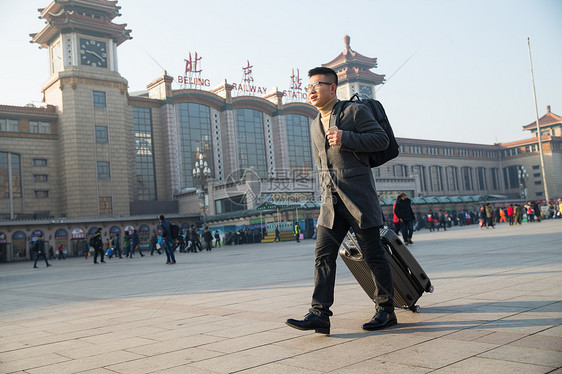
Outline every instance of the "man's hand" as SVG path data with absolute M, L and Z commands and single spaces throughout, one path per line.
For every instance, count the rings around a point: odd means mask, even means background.
M 329 130 L 326 134 L 326 136 L 331 147 L 332 146 L 341 146 L 341 142 L 343 130 Z

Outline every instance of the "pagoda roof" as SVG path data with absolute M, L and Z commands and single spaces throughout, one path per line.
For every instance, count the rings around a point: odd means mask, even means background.
M 336 58 L 326 64 L 322 64 L 323 67 L 327 67 L 335 70 L 338 75 L 338 79 L 340 82 L 351 81 L 360 81 L 372 83 L 376 85 L 383 84 L 385 75 L 381 75 L 371 72 L 370 69 L 377 67 L 377 58 L 373 58 L 367 57 L 353 50 L 350 46 L 350 38 L 347 34 L 344 38 L 345 47 L 343 52 L 339 54 Z
M 550 105 L 548 105 L 547 108 L 547 113 L 539 119 L 539 124 L 541 127 L 544 126 L 546 127 L 557 124 L 562 124 L 562 117 L 551 112 Z M 523 126 L 523 130 L 536 130 L 536 121 L 533 121 L 533 122 L 527 125 Z
M 350 38 L 347 34 L 344 38 L 345 47 L 343 52 L 339 54 L 336 58 L 326 64 L 322 64 L 322 66 L 331 68 L 335 70 L 341 67 L 346 66 L 353 66 L 357 67 L 361 66 L 367 69 L 376 68 L 377 66 L 377 58 L 370 58 L 360 54 L 352 49 L 351 50 L 350 43 Z
M 97 0 L 59 0 L 52 3 L 46 8 L 38 9 L 42 16 L 39 16 L 47 21 L 47 26 L 38 33 L 30 34 L 33 42 L 37 43 L 46 48 L 51 39 L 59 33 L 59 32 L 73 30 L 112 37 L 118 45 L 131 38 L 130 35 L 131 30 L 126 28 L 127 24 L 116 24 L 111 21 L 115 17 L 120 15 L 118 11 L 120 7 L 116 6 L 117 1 Z

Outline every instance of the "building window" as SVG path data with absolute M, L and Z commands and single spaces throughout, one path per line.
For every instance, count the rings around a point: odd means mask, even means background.
M 482 191 L 486 191 L 486 185 L 487 187 L 486 178 L 485 168 L 481 167 L 477 167 L 476 170 L 477 175 L 478 179 L 478 185 L 480 190 Z
M 181 103 L 177 105 L 178 122 L 179 124 L 181 171 L 181 187 L 193 187 L 197 184 L 193 177 L 193 169 L 200 154 L 202 154 L 203 158 L 211 169 L 211 178 L 214 174 L 214 161 L 213 142 L 212 144 L 213 135 L 211 123 L 210 110 L 208 106 L 195 103 Z
M 95 126 L 95 139 L 96 143 L 107 143 L 108 141 L 108 130 L 107 126 Z
M 517 165 L 513 165 L 503 169 L 504 173 L 504 179 L 505 187 L 506 189 L 510 189 L 519 188 L 518 171 L 518 167 Z
M 533 165 L 532 168 L 533 170 L 537 170 L 540 169 L 540 165 Z
M 312 170 L 312 161 L 311 144 L 309 124 L 309 118 L 302 115 L 292 114 L 285 115 L 287 127 L 288 148 L 289 166 L 291 169 L 308 170 Z
M 33 159 L 33 163 L 32 161 L 33 166 L 47 166 L 47 159 Z
M 40 199 L 43 198 L 48 198 L 49 196 L 49 191 L 47 190 L 35 190 L 34 193 L 34 198 Z
M 459 190 L 458 181 L 458 168 L 453 166 L 450 166 L 446 168 L 446 170 L 447 186 L 449 191 L 457 191 Z
M 541 174 L 539 173 L 535 173 L 534 172 L 533 177 L 537 178 L 541 177 Z
M 134 107 L 133 110 L 133 122 L 135 141 L 136 180 L 136 200 L 156 200 L 156 184 L 152 138 L 153 140 L 151 113 L 151 109 Z
M 21 159 L 21 155 L 4 152 L 0 152 L 0 198 L 10 198 L 10 191 L 13 198 L 22 198 L 21 188 L 22 184 Z M 12 183 L 10 186 L 10 177 L 11 176 Z
M 97 91 L 93 91 L 93 103 L 95 108 L 105 108 L 106 106 L 106 94 L 105 92 Z
M 394 165 L 394 177 L 408 177 L 408 170 L 406 165 Z
M 98 178 L 101 179 L 106 179 L 110 178 L 110 163 L 108 162 L 102 161 L 98 161 L 97 164 L 97 170 Z
M 473 190 L 472 168 L 468 167 L 462 167 L 461 170 L 463 185 L 465 191 L 469 191 Z
M 430 182 L 431 190 L 434 191 L 443 191 L 442 171 L 442 167 L 438 166 L 433 166 L 429 167 L 430 178 Z
M 39 126 L 38 122 L 29 122 L 29 132 L 32 133 L 38 133 L 39 131 Z
M 40 122 L 39 125 L 39 133 L 44 134 L 50 134 L 51 132 L 50 123 L 46 122 Z
M 35 174 L 34 176 L 33 174 L 33 182 L 47 182 L 48 180 L 48 175 L 39 175 Z
M 380 177 L 380 170 L 377 166 L 376 168 L 372 168 L 373 176 L 376 177 Z
M 99 197 L 99 213 L 102 214 L 111 214 L 113 213 L 112 208 L 112 197 Z
M 236 123 L 238 146 L 239 163 L 238 167 L 242 170 L 251 168 L 262 177 L 266 177 L 267 175 L 265 136 L 263 117 L 263 113 L 259 111 L 251 109 L 236 109 Z
M 0 119 L 0 131 L 5 132 L 19 132 L 19 124 L 18 120 L 8 119 Z
M 493 190 L 498 191 L 499 189 L 499 172 L 498 168 L 491 168 L 492 186 Z
M 542 181 L 540 180 L 538 181 L 534 181 L 534 184 L 537 185 L 541 185 L 542 183 Z

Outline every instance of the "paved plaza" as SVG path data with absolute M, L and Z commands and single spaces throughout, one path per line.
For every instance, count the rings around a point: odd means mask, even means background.
M 472 226 L 431 233 L 426 231 L 415 233 L 411 249 L 432 280 L 436 291 L 419 299 L 421 313 L 398 310 L 398 325 L 379 332 L 364 332 L 360 326 L 373 316 L 373 306 L 342 262 L 338 260 L 338 273 L 331 336 L 291 329 L 283 323 L 288 318 L 300 318 L 308 311 L 313 283 L 314 241 L 228 246 L 208 252 L 177 254 L 177 265 L 165 265 L 165 255 L 106 260 L 106 264 L 93 265 L 92 259 L 74 258 L 54 262 L 48 269 L 42 261 L 35 270 L 31 262 L 0 264 L 0 373 L 168 373 L 391 373 L 562 373 L 562 219 L 513 227 L 503 224 L 488 230 Z

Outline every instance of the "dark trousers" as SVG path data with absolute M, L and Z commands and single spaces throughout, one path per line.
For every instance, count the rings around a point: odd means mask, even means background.
M 40 256 L 42 256 L 43 257 L 45 262 L 48 267 L 49 265 L 45 252 L 36 252 L 35 257 L 34 267 L 38 266 L 37 265 L 37 262 Z
M 408 242 L 412 238 L 413 232 L 412 220 L 403 220 L 401 223 L 401 228 L 404 242 Z
M 94 259 L 94 263 L 98 262 L 97 261 L 98 253 L 100 256 L 101 261 L 104 261 L 104 253 L 103 248 L 95 248 Z
M 205 240 L 206 251 L 211 251 L 212 249 L 212 240 L 209 241 Z
M 353 229 L 367 264 L 373 274 L 373 279 L 375 283 L 375 293 L 373 298 L 377 309 L 389 312 L 394 311 L 393 300 L 393 282 L 389 263 L 385 256 L 383 247 L 381 245 L 379 227 L 361 229 L 356 221 L 341 201 L 335 204 L 335 218 L 333 228 L 331 229 L 319 225 L 318 228 L 315 255 L 315 282 L 310 312 L 323 317 L 332 315 L 330 308 L 334 301 L 334 293 L 336 270 L 336 262 L 340 246 L 350 227 Z
M 165 251 L 167 257 L 167 261 L 170 262 L 176 262 L 175 258 L 174 251 L 172 244 L 172 240 L 167 238 L 165 238 L 163 242 Z

